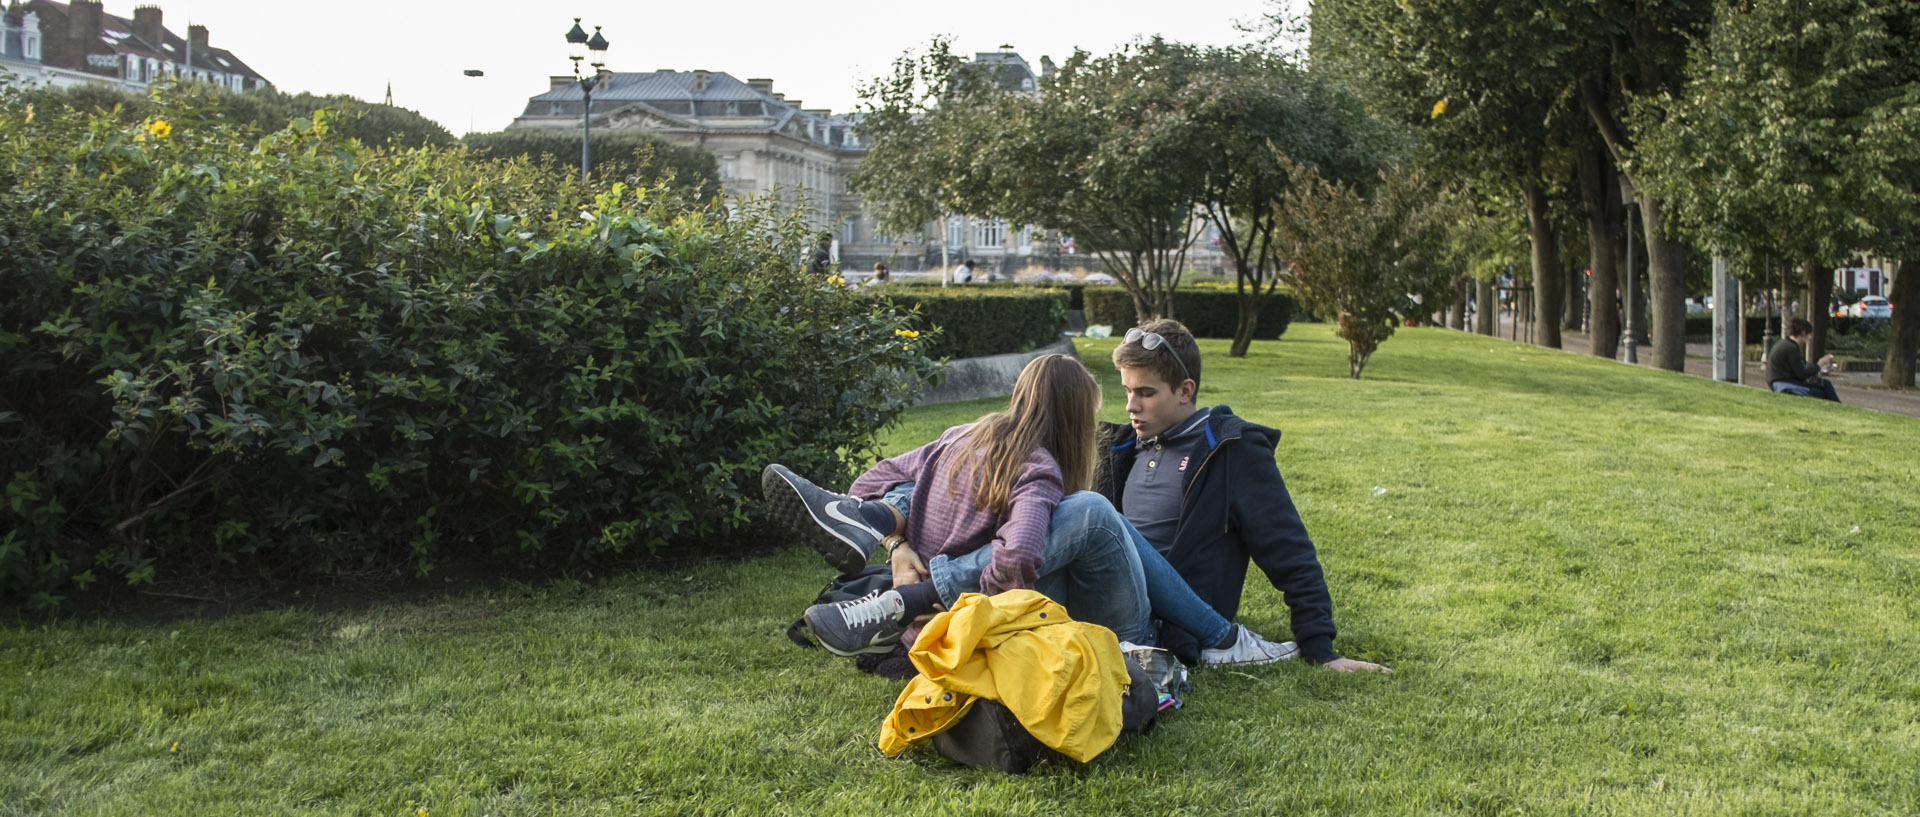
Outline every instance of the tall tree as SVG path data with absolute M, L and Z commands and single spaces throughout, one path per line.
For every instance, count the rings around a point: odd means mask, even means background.
M 1324 178 L 1366 186 L 1374 181 L 1378 166 L 1395 147 L 1391 132 L 1370 117 L 1350 94 L 1306 72 L 1289 59 L 1256 49 L 1208 49 L 1192 52 L 1203 68 L 1192 92 L 1189 126 L 1204 145 L 1205 181 L 1201 202 L 1235 270 L 1239 317 L 1229 356 L 1244 357 L 1251 343 L 1263 303 L 1280 284 L 1278 204 L 1291 180 L 1280 162 L 1285 158 L 1309 164 Z
M 1132 294 L 1139 319 L 1169 315 L 1187 253 L 1199 231 L 1198 206 L 1205 148 L 1190 125 L 1188 90 L 1195 65 L 1188 47 L 1152 40 L 1103 58 L 1076 52 L 1035 95 L 1004 89 L 990 68 L 964 63 L 937 40 L 925 55 L 898 59 L 892 76 L 864 87 L 861 132 L 873 145 L 851 184 L 880 214 L 882 228 L 904 235 L 947 213 L 1005 219 L 1067 234 L 1097 258 Z
M 1632 162 L 1637 147 L 1626 120 L 1631 116 L 1638 127 L 1658 120 L 1661 110 L 1637 105 L 1642 100 L 1675 90 L 1683 82 L 1688 40 L 1703 33 L 1712 20 L 1712 0 L 1545 0 L 1541 14 L 1564 25 L 1563 31 L 1573 34 L 1566 59 L 1577 75 L 1567 92 L 1576 98 L 1614 161 L 1632 182 L 1648 259 L 1647 269 L 1653 365 L 1677 372 L 1685 367 L 1685 288 L 1684 247 L 1669 228 L 1666 202 L 1640 184 L 1639 171 Z
M 1552 182 L 1563 177 L 1569 112 L 1561 100 L 1571 77 L 1561 56 L 1571 50 L 1563 25 L 1523 4 L 1445 0 L 1416 4 L 1387 0 L 1317 0 L 1313 5 L 1313 65 L 1361 88 L 1379 115 L 1413 128 L 1420 135 L 1424 163 L 1434 172 L 1465 180 L 1481 191 L 1504 188 L 1518 194 L 1529 224 L 1533 286 L 1540 314 L 1557 316 L 1562 308 L 1564 276 L 1560 266 L 1550 210 Z M 1558 318 L 1540 324 L 1539 343 L 1560 346 Z

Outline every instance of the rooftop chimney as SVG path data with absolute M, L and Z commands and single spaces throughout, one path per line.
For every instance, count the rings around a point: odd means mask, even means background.
M 138 6 L 134 11 L 132 30 L 135 35 L 156 49 L 162 46 L 162 8 L 155 6 Z
M 569 75 L 550 75 L 550 90 L 572 85 L 576 82 L 575 78 Z
M 823 118 L 831 118 L 831 109 L 803 109 L 803 112 L 809 114 Z
M 773 95 L 773 80 L 769 78 L 751 78 L 747 80 L 748 86 L 754 90 L 764 94 Z
M 74 0 L 69 7 L 69 37 L 77 40 L 98 37 L 102 29 L 103 13 L 102 4 L 97 0 Z M 84 47 L 80 53 L 85 53 Z
M 208 29 L 203 25 L 189 25 L 189 38 L 192 48 L 197 52 L 203 52 L 208 49 L 209 38 Z
M 693 82 L 693 91 L 697 93 L 704 92 L 707 88 L 711 78 L 711 72 L 703 69 L 697 69 L 692 72 Z

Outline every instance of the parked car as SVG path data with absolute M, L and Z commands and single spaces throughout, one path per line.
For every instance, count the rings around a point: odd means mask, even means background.
M 1858 302 L 1848 307 L 1849 312 L 1853 317 L 1868 318 L 1891 318 L 1891 304 L 1887 299 L 1881 296 L 1870 295 L 1863 298 Z

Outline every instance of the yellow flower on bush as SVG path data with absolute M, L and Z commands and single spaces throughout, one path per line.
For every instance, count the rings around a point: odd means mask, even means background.
M 916 339 L 920 336 L 916 330 L 898 329 L 894 331 L 897 336 L 908 339 Z
M 24 118 L 24 123 L 31 123 L 35 116 L 35 110 L 33 105 L 30 104 L 25 107 Z
M 1447 100 L 1443 98 L 1436 102 L 1431 111 L 1430 118 L 1436 118 L 1445 113 L 1447 106 Z
M 842 286 L 845 282 L 842 276 L 834 275 L 829 277 L 825 280 L 831 285 L 836 286 Z
M 145 128 L 148 133 L 155 138 L 165 138 L 171 134 L 171 127 L 169 123 L 164 120 L 157 119 L 148 123 Z

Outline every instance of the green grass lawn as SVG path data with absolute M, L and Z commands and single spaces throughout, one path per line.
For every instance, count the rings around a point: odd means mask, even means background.
M 17 623 L 0 628 L 0 814 L 834 814 L 1912 814 L 1920 811 L 1920 421 L 1439 330 L 1401 330 L 1356 382 L 1346 379 L 1345 345 L 1306 323 L 1237 361 L 1208 341 L 1203 398 L 1284 430 L 1279 463 L 1321 550 L 1346 654 L 1392 664 L 1393 676 L 1341 675 L 1302 664 L 1199 673 L 1187 708 L 1087 765 L 1049 760 L 1023 778 L 956 768 L 928 751 L 885 760 L 874 743 L 898 686 L 786 642 L 782 632 L 830 573 L 811 551 L 579 584 L 499 589 L 336 614 L 289 609 L 215 621 Z M 918 410 L 888 441 L 897 452 L 995 406 L 991 401 Z M 1257 574 L 1246 590 L 1243 620 L 1269 636 L 1286 637 L 1286 607 Z M 1080 346 L 1108 393 L 1107 418 L 1123 415 L 1108 339 Z

